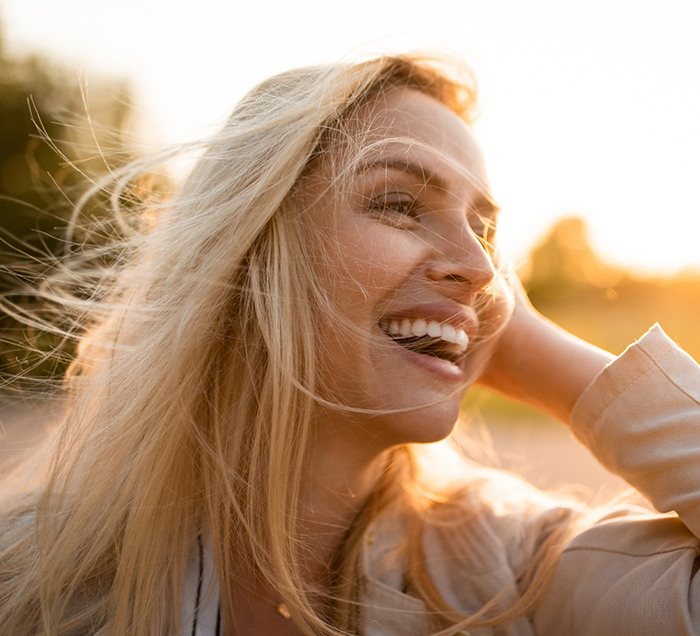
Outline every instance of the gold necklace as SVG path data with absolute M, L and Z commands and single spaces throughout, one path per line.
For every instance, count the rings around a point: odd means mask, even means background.
M 278 614 L 287 620 L 291 619 L 291 614 L 286 604 L 283 602 L 278 603 L 260 594 L 256 591 L 244 584 L 235 577 L 233 577 L 233 582 L 243 590 L 249 594 L 275 608 Z

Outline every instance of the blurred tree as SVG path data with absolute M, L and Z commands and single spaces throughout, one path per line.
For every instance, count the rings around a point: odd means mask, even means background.
M 64 232 L 72 209 L 70 201 L 75 192 L 87 188 L 87 182 L 83 175 L 95 176 L 108 170 L 107 163 L 120 164 L 129 158 L 128 131 L 133 113 L 128 86 L 123 82 L 104 81 L 96 90 L 97 99 L 88 99 L 87 85 L 41 56 L 12 57 L 5 49 L 0 28 L 0 293 L 17 303 L 31 304 L 33 299 L 23 295 L 11 296 L 21 281 L 34 281 L 51 263 L 51 255 L 62 252 Z M 61 372 L 64 364 L 43 355 L 57 346 L 57 339 L 50 334 L 29 328 L 6 314 L 0 317 L 0 373 L 11 376 L 43 377 Z M 100 215 L 99 203 L 91 212 Z
M 595 252 L 590 243 L 588 229 L 584 220 L 578 217 L 566 217 L 557 222 L 539 245 L 532 250 L 530 257 L 530 268 L 527 277 L 531 292 L 535 296 L 551 299 L 563 299 L 579 294 L 585 289 L 596 288 L 606 290 L 614 287 L 622 279 L 623 271 L 604 262 Z
M 656 322 L 694 358 L 700 361 L 700 331 L 696 328 L 700 315 L 700 273 L 691 270 L 669 277 L 642 276 L 609 264 L 597 254 L 591 245 L 585 220 L 578 217 L 568 217 L 558 221 L 531 253 L 527 269 L 521 276 L 531 302 L 543 314 L 572 333 L 615 354 L 619 354 Z M 533 410 L 477 388 L 468 392 L 464 405 L 466 412 L 473 415 L 475 408 L 483 414 L 501 421 L 537 421 L 544 418 Z
M 541 242 L 531 253 L 529 269 L 523 276 L 530 300 L 537 309 L 559 324 L 579 336 L 614 353 L 619 353 L 657 321 L 692 355 L 700 360 L 700 334 L 696 328 L 697 320 L 700 315 L 700 277 L 697 272 L 688 272 L 671 277 L 643 277 L 609 264 L 597 255 L 591 245 L 585 220 L 577 217 L 568 217 L 557 222 Z
M 87 104 L 87 90 L 63 70 L 36 55 L 23 58 L 13 58 L 5 51 L 0 31 L 0 226 L 3 238 L 13 246 L 28 244 L 43 251 L 53 248 L 68 207 L 64 194 L 79 181 L 77 171 L 66 163 L 53 144 L 70 155 L 71 161 L 80 162 L 81 170 L 94 170 L 100 161 L 98 150 L 112 156 L 127 153 L 124 137 L 133 112 L 126 85 L 110 84 L 110 91 L 98 89 L 99 101 Z M 100 125 L 88 125 L 88 118 Z M 76 123 L 81 118 L 85 124 Z

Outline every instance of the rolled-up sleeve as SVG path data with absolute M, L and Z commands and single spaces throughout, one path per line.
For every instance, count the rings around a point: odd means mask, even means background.
M 641 492 L 661 512 L 677 513 L 669 516 L 613 515 L 596 523 L 575 537 L 560 559 L 550 591 L 532 620 L 540 636 L 700 635 L 700 578 L 696 577 L 700 530 L 700 367 L 656 326 L 600 374 L 578 400 L 572 415 L 572 431 L 610 471 L 620 475 Z

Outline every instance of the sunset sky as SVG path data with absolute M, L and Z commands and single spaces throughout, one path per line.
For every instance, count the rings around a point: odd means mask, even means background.
M 481 90 L 482 115 L 474 128 L 487 156 L 494 194 L 503 208 L 502 242 L 519 259 L 560 215 L 582 214 L 591 226 L 593 243 L 608 260 L 648 272 L 673 272 L 700 262 L 700 1 L 653 1 L 482 0 L 381 2 L 377 0 L 274 2 L 198 0 L 0 0 L 0 15 L 6 46 L 11 53 L 42 52 L 89 80 L 104 74 L 131 79 L 141 117 L 140 131 L 148 145 L 188 140 L 213 130 L 241 95 L 263 78 L 291 67 L 334 61 L 360 53 L 428 49 L 448 50 L 467 58 L 476 71 Z

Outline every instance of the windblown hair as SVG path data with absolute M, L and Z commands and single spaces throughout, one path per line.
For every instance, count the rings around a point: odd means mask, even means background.
M 232 563 L 241 559 L 280 592 L 303 633 L 311 634 L 362 633 L 360 546 L 368 525 L 390 506 L 405 514 L 409 529 L 406 542 L 396 548 L 408 562 L 409 587 L 436 615 L 436 628 L 451 633 L 470 625 L 502 624 L 535 608 L 573 524 L 566 515 L 553 525 L 545 542 L 532 546 L 524 594 L 504 607 L 499 597 L 472 618 L 457 613 L 441 597 L 425 568 L 420 537 L 434 510 L 463 501 L 456 489 L 438 492 L 423 477 L 410 446 L 396 449 L 389 467 L 346 536 L 327 589 L 319 592 L 305 582 L 299 557 L 298 506 L 303 471 L 312 436 L 312 415 L 319 401 L 317 320 L 330 306 L 316 272 L 320 232 L 306 221 L 295 194 L 308 166 L 325 160 L 343 139 L 344 126 L 356 108 L 400 87 L 427 93 L 468 121 L 474 114 L 475 86 L 470 73 L 434 59 L 400 56 L 294 71 L 269 79 L 243 98 L 222 130 L 207 142 L 203 155 L 177 192 L 157 207 L 157 220 L 135 233 L 90 301 L 82 300 L 84 333 L 66 382 L 72 398 L 45 476 L 39 483 L 5 496 L 0 531 L 0 622 L 4 633 L 20 636 L 106 633 L 139 636 L 176 633 L 186 563 L 199 534 L 210 534 L 223 594 L 230 593 Z M 130 182 L 155 165 L 143 162 L 119 172 L 113 200 L 120 201 Z M 322 611 L 314 600 L 321 592 L 327 600 Z M 464 515 L 479 515 L 479 510 L 464 509 Z

